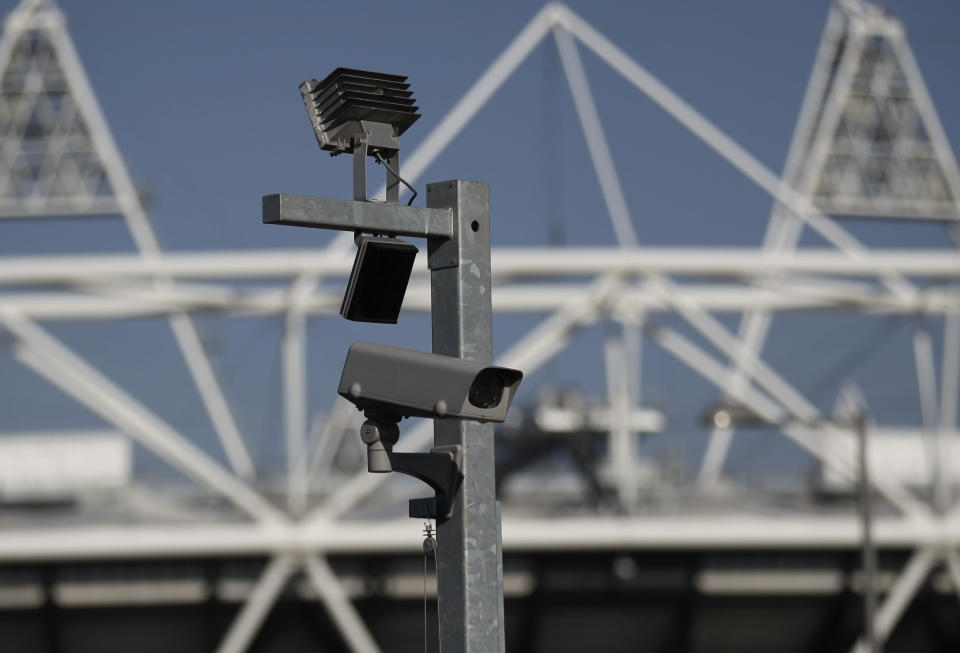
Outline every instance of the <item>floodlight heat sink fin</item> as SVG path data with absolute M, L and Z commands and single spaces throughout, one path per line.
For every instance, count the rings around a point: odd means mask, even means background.
M 359 121 L 389 124 L 392 128 L 394 137 L 398 137 L 408 129 L 420 116 L 405 76 L 396 75 L 346 68 L 338 68 L 322 80 L 309 80 L 300 85 L 301 94 L 321 148 L 336 153 L 352 151 L 352 137 L 363 130 Z

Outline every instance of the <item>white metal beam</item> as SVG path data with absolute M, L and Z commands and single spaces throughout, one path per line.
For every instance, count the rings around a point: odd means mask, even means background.
M 725 387 L 727 376 L 723 365 L 703 352 L 683 336 L 669 329 L 649 327 L 646 331 L 651 340 L 723 391 L 729 390 L 733 398 L 741 403 L 769 423 L 780 423 L 788 416 L 779 405 L 753 389 L 739 390 Z M 851 480 L 856 479 L 856 465 L 850 451 L 839 451 L 835 448 L 824 446 L 816 432 L 807 427 L 797 426 L 785 426 L 780 429 L 788 437 L 815 456 L 829 462 Z M 916 499 L 914 495 L 893 479 L 875 475 L 870 482 L 884 497 L 905 514 L 918 518 L 926 518 L 930 515 L 927 507 Z
M 58 55 L 58 60 L 77 107 L 87 128 L 124 216 L 138 250 L 147 258 L 160 252 L 159 245 L 119 151 L 66 27 L 65 21 L 61 21 L 48 32 Z
M 606 373 L 606 383 L 607 399 L 611 413 L 610 442 L 608 459 L 614 472 L 619 503 L 623 509 L 630 511 L 636 502 L 638 487 L 638 480 L 634 474 L 635 469 L 634 434 L 630 429 L 629 416 L 633 404 L 631 400 L 626 355 L 626 347 L 622 339 L 609 337 L 604 344 L 604 358 Z
M 575 41 L 565 29 L 556 25 L 552 30 L 574 104 L 617 241 L 621 248 L 635 247 L 638 242 L 635 229 L 615 163 Z M 609 458 L 613 466 L 620 505 L 626 510 L 632 510 L 637 494 L 637 483 L 633 473 L 635 457 L 634 436 L 627 417 L 636 400 L 639 389 L 639 335 L 635 326 L 624 324 L 624 341 L 618 344 L 608 341 L 605 353 L 605 366 L 607 373 L 607 391 L 613 416 L 613 424 L 609 436 Z M 626 339 L 631 333 L 634 337 L 628 346 Z
M 815 284 L 808 280 L 784 282 L 757 287 L 740 284 L 673 284 L 669 292 L 650 283 L 629 286 L 609 306 L 625 312 L 673 312 L 675 303 L 711 312 L 739 312 L 752 307 L 778 311 L 830 309 L 878 314 L 915 314 L 920 311 L 933 315 L 953 311 L 960 302 L 960 288 L 932 288 L 908 300 L 866 287 L 837 280 L 820 280 Z M 121 319 L 145 316 L 169 315 L 186 310 L 220 311 L 241 316 L 256 316 L 283 313 L 287 310 L 286 294 L 280 290 L 259 290 L 225 293 L 215 300 L 205 287 L 192 296 L 181 285 L 176 296 L 146 288 L 133 298 L 104 297 L 83 292 L 31 292 L 3 294 L 0 304 L 38 321 L 89 319 Z M 497 284 L 492 300 L 496 313 L 532 314 L 552 312 L 563 306 L 573 297 L 589 300 L 589 287 L 585 282 L 549 283 Z M 336 316 L 342 293 L 319 289 L 304 301 L 303 311 L 312 315 Z M 429 311 L 429 289 L 421 278 L 410 281 L 404 303 L 407 311 Z
M 318 415 L 314 422 L 316 433 L 312 447 L 307 448 L 310 452 L 307 473 L 309 478 L 321 478 L 326 474 L 333 462 L 334 457 L 350 422 L 356 421 L 357 409 L 352 403 L 338 396 L 335 400 L 329 413 L 320 420 Z
M 304 305 L 318 283 L 314 276 L 302 276 L 294 282 L 289 291 L 289 307 L 284 316 L 285 329 L 282 345 L 283 394 L 287 482 L 287 501 L 289 510 L 296 515 L 303 514 L 308 489 L 306 443 L 307 407 L 306 340 L 306 313 Z
M 934 498 L 941 483 L 939 476 L 942 464 L 937 458 L 939 454 L 938 439 L 938 408 L 936 374 L 932 344 L 929 332 L 925 324 L 917 324 L 913 337 L 913 348 L 922 420 L 927 447 L 927 466 L 931 481 L 930 486 L 934 491 Z M 935 503 L 936 510 L 943 510 L 945 507 Z
M 711 431 L 701 461 L 696 480 L 697 485 L 704 490 L 708 490 L 719 483 L 724 465 L 732 442 L 734 432 L 732 428 L 723 429 L 714 427 Z
M 797 391 L 771 367 L 753 353 L 743 349 L 738 349 L 735 337 L 714 317 L 694 304 L 686 303 L 676 297 L 672 284 L 660 284 L 659 289 L 665 302 L 669 304 L 712 344 L 733 360 L 738 357 L 750 367 L 743 372 L 747 378 L 753 378 L 788 410 L 802 420 L 815 419 L 818 415 L 818 409 Z
M 613 157 L 611 153 L 575 41 L 564 28 L 554 27 L 553 34 L 586 143 L 618 244 L 622 247 L 636 246 L 637 240 L 635 230 Z
M 597 247 L 566 247 L 562 249 L 499 247 L 492 252 L 493 275 L 497 281 L 513 278 L 570 277 L 604 273 L 643 274 L 655 272 L 672 275 L 781 278 L 785 275 L 800 273 L 875 278 L 885 273 L 946 279 L 960 277 L 960 263 L 953 248 L 932 249 L 876 248 L 855 259 L 831 249 L 808 248 L 798 251 L 770 252 L 744 247 L 636 247 L 616 249 Z M 294 278 L 307 275 L 345 277 L 350 273 L 352 256 L 320 250 L 291 249 L 287 250 L 233 251 L 214 251 L 160 254 L 153 261 L 127 255 L 4 256 L 0 262 L 0 284 L 65 284 L 134 282 L 163 274 L 179 280 L 202 279 L 249 279 Z M 415 264 L 414 277 L 425 276 L 425 257 Z
M 220 557 L 327 554 L 367 555 L 380 554 L 422 555 L 419 540 L 411 537 L 411 521 L 405 518 L 386 520 L 351 520 L 349 529 L 342 522 L 324 520 L 266 526 L 248 523 L 134 524 L 83 524 L 65 527 L 36 526 L 5 530 L 0 542 L 0 561 L 7 563 L 94 560 L 135 560 L 178 557 Z M 557 517 L 546 518 L 504 517 L 503 536 L 506 551 L 566 552 L 675 549 L 680 550 L 858 550 L 862 531 L 855 515 L 834 515 L 753 513 L 738 511 L 694 514 Z M 880 549 L 900 549 L 918 547 L 943 548 L 960 546 L 960 523 L 942 524 L 933 520 L 882 516 L 875 520 L 875 541 Z
M 930 548 L 921 548 L 912 555 L 894 584 L 890 589 L 883 602 L 877 611 L 875 619 L 875 629 L 877 640 L 881 645 L 889 638 L 904 612 L 926 579 L 933 565 L 937 558 Z M 851 653 L 867 653 L 861 642 L 857 642 L 851 649 Z
M 170 315 L 170 324 L 209 416 L 233 471 L 243 479 L 252 480 L 255 475 L 254 465 L 207 356 L 193 322 L 186 313 L 178 312 Z
M 283 516 L 259 494 L 227 471 L 149 410 L 42 329 L 25 318 L 6 310 L 0 310 L 0 322 L 17 340 L 12 344 L 14 356 L 52 384 L 79 401 L 127 434 L 136 439 L 190 477 L 212 489 L 259 521 L 283 521 Z
M 954 591 L 960 600 L 960 555 L 955 548 L 949 548 L 946 552 L 945 559 L 946 565 Z
M 958 395 L 960 391 L 960 314 L 948 311 L 944 320 L 944 339 L 940 391 L 938 437 L 938 461 L 940 465 L 939 477 L 942 483 L 935 497 L 936 504 L 946 510 L 954 501 L 954 475 L 956 471 L 950 459 L 956 443 L 950 434 L 956 426 Z
M 287 506 L 294 515 L 300 514 L 304 506 L 306 495 L 305 445 L 307 412 L 306 403 L 305 339 L 306 319 L 303 311 L 291 310 L 286 313 L 284 335 L 282 344 L 283 392 L 287 490 Z
M 248 649 L 294 569 L 292 558 L 284 553 L 272 558 L 266 565 L 261 575 L 237 616 L 234 620 L 217 649 L 217 653 L 244 653 Z
M 305 558 L 305 566 L 312 585 L 318 596 L 325 606 L 348 646 L 353 653 L 379 653 L 380 649 L 353 605 L 344 591 L 341 583 L 325 558 L 315 555 L 310 555 Z
M 804 94 L 797 122 L 791 140 L 781 179 L 784 185 L 789 186 L 798 178 L 808 152 L 832 75 L 834 61 L 841 43 L 846 20 L 837 5 L 831 4 L 808 82 Z M 769 217 L 762 247 L 763 251 L 794 251 L 788 243 L 796 243 L 803 228 L 803 223 L 791 218 L 789 212 L 775 201 Z M 751 320 L 767 321 L 758 314 L 755 319 L 752 314 L 747 316 Z

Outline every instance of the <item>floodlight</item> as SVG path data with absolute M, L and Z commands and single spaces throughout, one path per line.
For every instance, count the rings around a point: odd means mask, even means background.
M 367 200 L 366 157 L 372 156 L 387 169 L 387 200 L 397 202 L 401 182 L 413 191 L 412 187 L 399 177 L 399 138 L 420 116 L 405 76 L 374 72 L 340 67 L 321 80 L 314 79 L 301 83 L 300 91 L 320 148 L 333 154 L 354 153 L 354 200 Z
M 364 132 L 361 121 L 384 124 L 391 126 L 390 134 L 395 140 L 420 117 L 405 76 L 389 74 L 339 67 L 322 80 L 315 79 L 303 82 L 299 87 L 320 147 L 334 154 L 353 152 L 355 136 Z

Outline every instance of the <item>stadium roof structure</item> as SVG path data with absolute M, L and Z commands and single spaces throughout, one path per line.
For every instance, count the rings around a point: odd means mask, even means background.
M 872 5 L 855 0 L 832 4 L 783 176 L 772 171 L 626 53 L 563 4 L 546 5 L 423 140 L 403 166 L 406 178 L 418 180 L 543 39 L 554 39 L 617 241 L 617 247 L 494 251 L 495 311 L 546 316 L 502 354 L 498 363 L 532 373 L 568 345 L 575 332 L 606 318 L 622 325 L 622 335 L 608 342 L 609 411 L 607 418 L 612 485 L 623 510 L 619 515 L 508 516 L 503 540 L 507 550 L 718 547 L 857 547 L 860 535 L 853 514 L 654 516 L 639 510 L 635 440 L 640 429 L 631 419 L 640 380 L 636 362 L 641 338 L 658 346 L 730 397 L 772 422 L 797 417 L 782 433 L 848 481 L 857 475 L 851 434 L 802 427 L 820 417 L 820 410 L 761 355 L 775 312 L 831 309 L 861 313 L 935 316 L 944 323 L 942 374 L 938 383 L 929 329 L 920 323 L 914 339 L 919 391 L 927 411 L 915 433 L 932 433 L 939 452 L 933 506 L 922 492 L 880 472 L 873 475 L 874 488 L 890 508 L 875 526 L 878 546 L 914 549 L 877 612 L 878 634 L 886 638 L 933 566 L 943 563 L 960 589 L 960 507 L 952 504 L 949 440 L 955 437 L 960 361 L 960 262 L 954 249 L 874 251 L 855 238 L 836 215 L 946 221 L 952 229 L 960 216 L 960 173 L 900 23 Z M 351 237 L 345 234 L 320 251 L 162 252 L 68 34 L 62 14 L 52 0 L 25 0 L 6 22 L 0 50 L 0 217 L 118 215 L 127 223 L 138 251 L 132 254 L 0 258 L 0 283 L 15 290 L 0 295 L 0 324 L 10 356 L 234 508 L 217 520 L 128 525 L 112 523 L 57 526 L 70 537 L 51 537 L 51 526 L 6 528 L 0 542 L 0 561 L 264 554 L 271 559 L 218 650 L 225 653 L 245 650 L 290 575 L 302 569 L 353 651 L 379 651 L 325 557 L 343 551 L 392 551 L 410 548 L 405 532 L 392 521 L 347 519 L 353 508 L 380 489 L 386 479 L 361 470 L 314 503 L 310 487 L 326 473 L 352 417 L 349 407 L 337 406 L 309 449 L 305 360 L 308 318 L 335 314 L 340 302 L 318 281 L 349 274 Z M 579 52 L 588 49 L 772 198 L 773 207 L 762 247 L 754 249 L 640 247 L 611 148 Z M 281 506 L 264 493 L 236 417 L 193 321 L 196 311 L 280 316 L 284 324 L 282 376 L 287 473 Z M 77 319 L 117 320 L 158 316 L 167 321 L 222 448 L 226 465 L 204 451 L 49 330 L 46 324 Z M 717 430 L 704 455 L 697 482 L 707 492 L 720 481 L 733 432 Z M 408 289 L 406 310 L 429 311 L 429 289 L 422 274 Z M 407 451 L 428 447 L 432 431 L 422 426 L 411 429 L 397 446 Z M 800 237 L 813 230 L 831 249 L 798 250 Z M 673 314 L 696 334 L 649 320 L 655 314 Z M 236 284 L 251 279 L 280 280 L 284 286 L 265 290 Z M 726 327 L 717 313 L 741 314 L 739 330 Z M 947 284 L 923 286 L 931 277 Z

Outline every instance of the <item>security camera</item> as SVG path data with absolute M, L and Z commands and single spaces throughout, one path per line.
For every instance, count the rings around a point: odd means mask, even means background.
M 522 372 L 509 368 L 494 366 L 443 355 L 423 352 L 370 342 L 355 342 L 349 349 L 337 392 L 366 413 L 404 417 L 453 418 L 495 422 L 503 422 L 522 377 Z
M 418 478 L 435 490 L 435 497 L 411 500 L 410 516 L 446 519 L 451 514 L 454 499 L 463 477 L 460 468 L 461 448 L 457 445 L 435 448 L 429 453 L 400 453 L 392 450 L 399 438 L 399 422 L 403 417 L 453 418 L 498 422 L 503 422 L 522 377 L 521 371 L 451 357 L 368 342 L 356 342 L 349 348 L 337 392 L 356 405 L 368 417 L 361 428 L 361 440 L 367 445 L 368 471 L 376 473 L 400 472 Z

